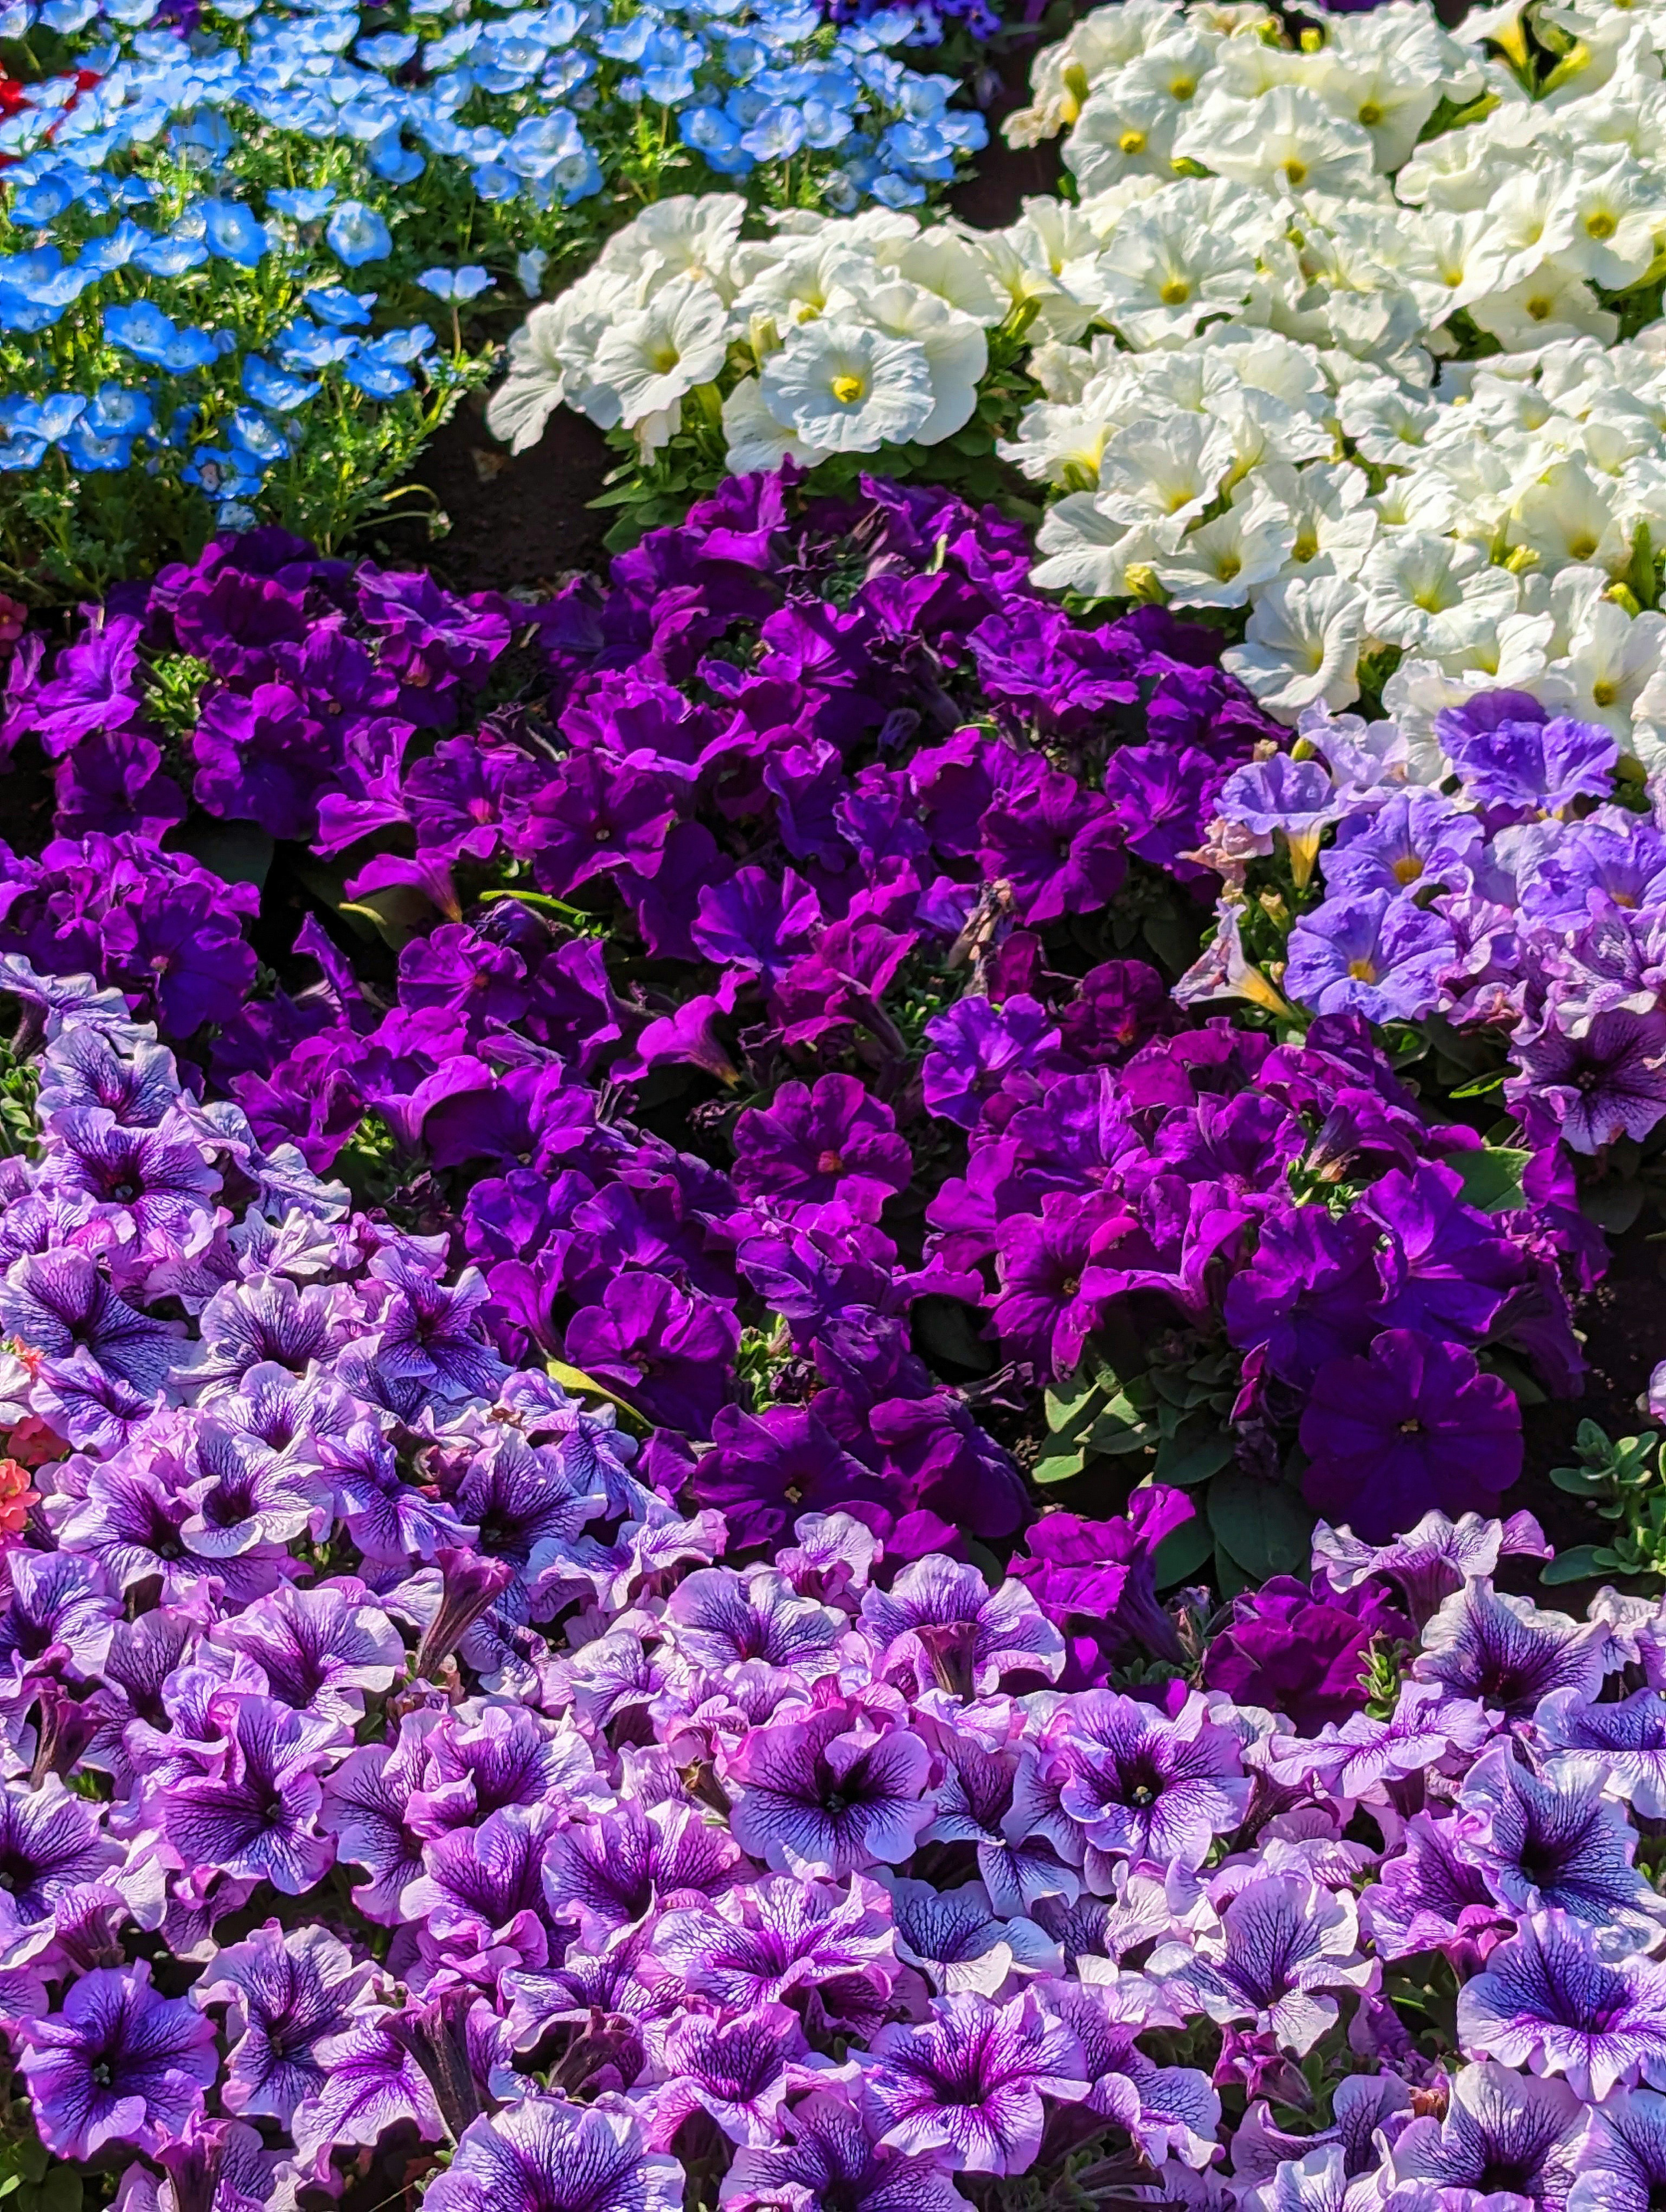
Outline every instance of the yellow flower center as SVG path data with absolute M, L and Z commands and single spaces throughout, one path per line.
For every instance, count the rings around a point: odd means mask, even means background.
M 1597 541 L 1592 535 L 1581 532 L 1569 540 L 1567 550 L 1571 560 L 1577 562 L 1584 562 L 1596 551 Z
M 1392 863 L 1392 872 L 1397 883 L 1404 885 L 1417 880 L 1423 872 L 1423 864 L 1420 859 L 1412 854 L 1405 854 Z
M 1221 556 L 1216 565 L 1216 574 L 1220 581 L 1226 582 L 1232 580 L 1240 572 L 1243 565 L 1239 557 L 1235 554 L 1228 552 Z
M 1524 310 L 1529 318 L 1536 322 L 1541 322 L 1550 318 L 1553 311 L 1553 301 L 1541 296 L 1531 298 L 1524 302 Z
M 1598 210 L 1587 218 L 1584 226 L 1589 235 L 1595 239 L 1602 240 L 1613 236 L 1617 227 L 1614 215 L 1605 210 Z
M 1602 679 L 1592 684 L 1591 694 L 1594 704 L 1605 708 L 1613 705 L 1619 696 L 1619 686 L 1610 679 Z
M 1370 129 L 1375 127 L 1383 121 L 1383 110 L 1376 102 L 1367 101 L 1361 105 L 1358 111 L 1358 121 L 1364 127 Z
M 1136 128 L 1130 128 L 1121 135 L 1118 143 L 1120 151 L 1126 156 L 1134 156 L 1142 152 L 1146 146 L 1146 134 Z
M 834 398 L 842 405 L 854 405 L 864 397 L 863 380 L 858 375 L 851 374 L 842 374 L 832 378 L 831 389 Z
M 1292 156 L 1281 165 L 1282 173 L 1292 188 L 1299 188 L 1305 181 L 1309 173 L 1308 165 L 1298 158 Z
M 675 347 L 667 343 L 660 346 L 654 351 L 651 356 L 652 366 L 661 374 L 667 374 L 677 367 L 680 357 Z
M 1160 289 L 1159 298 L 1164 306 L 1176 307 L 1183 304 L 1190 298 L 1192 288 L 1188 280 L 1178 276 L 1169 279 Z
M 1171 81 L 1169 89 L 1173 99 L 1183 103 L 1189 100 L 1195 95 L 1195 85 L 1194 81 L 1183 76 Z
M 1377 971 L 1373 963 L 1367 957 L 1362 957 L 1349 963 L 1348 972 L 1349 977 L 1366 984 L 1373 984 L 1377 981 Z

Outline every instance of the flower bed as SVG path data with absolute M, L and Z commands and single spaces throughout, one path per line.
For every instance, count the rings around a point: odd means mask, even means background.
M 1650 2212 L 1666 2197 L 1665 1389 L 1655 1227 L 1666 1145 L 1659 641 L 1659 64 L 1648 14 L 1512 6 L 1449 33 L 1420 4 L 1316 23 L 1149 0 L 1097 9 L 1036 58 L 1012 158 L 1064 131 L 1065 186 L 980 230 L 930 204 L 982 131 L 979 9 L 187 10 L 22 0 L 0 36 L 13 373 L 2 446 L 19 599 L 0 602 L 0 2194 L 33 2212 Z M 478 590 L 394 555 L 374 521 L 419 443 L 459 398 L 529 459 L 566 405 L 605 428 L 616 458 L 605 574 L 552 574 L 536 544 L 587 543 L 557 465 L 550 528 L 520 547 L 507 501 Z M 490 398 L 499 302 L 548 283 Z

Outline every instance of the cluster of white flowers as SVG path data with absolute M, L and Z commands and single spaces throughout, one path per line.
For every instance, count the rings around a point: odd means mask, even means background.
M 845 222 L 798 213 L 746 241 L 738 198 L 668 202 L 613 239 L 593 270 L 521 333 L 490 418 L 501 434 L 529 443 L 561 398 L 656 451 L 693 404 L 723 427 L 733 470 L 949 437 L 973 415 L 992 328 L 1025 329 L 1037 398 L 1000 451 L 1054 500 L 1040 529 L 1037 582 L 1094 598 L 1146 597 L 1243 612 L 1228 661 L 1276 714 L 1347 704 L 1397 653 L 1396 696 L 1428 707 L 1474 689 L 1517 685 L 1608 727 L 1651 766 L 1666 762 L 1666 618 L 1653 609 L 1666 531 L 1666 325 L 1654 320 L 1666 255 L 1666 6 L 1506 0 L 1448 33 L 1424 0 L 1331 19 L 1291 46 L 1261 6 L 1134 0 L 1098 9 L 1036 61 L 1033 104 L 1007 125 L 1023 143 L 1062 130 L 1079 200 L 1031 199 L 1018 222 L 994 233 L 877 210 Z

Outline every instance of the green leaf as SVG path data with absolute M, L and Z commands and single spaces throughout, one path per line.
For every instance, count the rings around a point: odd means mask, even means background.
M 1214 1539 L 1207 1519 L 1199 1514 L 1173 1530 L 1161 1541 L 1153 1555 L 1153 1571 L 1158 1589 L 1167 1589 L 1189 1580 L 1203 1567 L 1213 1548 Z
M 1540 1577 L 1541 1583 L 1550 1585 L 1571 1583 L 1592 1578 L 1598 1571 L 1599 1547 L 1585 1545 L 1563 1551 L 1542 1567 Z
M 189 823 L 172 841 L 176 849 L 185 851 L 205 868 L 229 884 L 248 884 L 258 889 L 264 885 L 276 848 L 271 835 L 251 823 L 204 818 Z
M 1581 1193 L 1581 1210 L 1590 1220 L 1610 1234 L 1621 1235 L 1634 1224 L 1645 1203 L 1645 1192 L 1641 1182 L 1629 1178 L 1600 1184 Z
M 583 1370 L 554 1358 L 545 1360 L 546 1371 L 567 1391 L 593 1395 L 611 1403 L 635 1426 L 646 1433 L 653 1425 L 628 1401 Z
M 1081 1444 L 1060 1443 L 1044 1449 L 1031 1468 L 1032 1480 L 1039 1486 L 1046 1486 L 1068 1480 L 1083 1471 L 1086 1448 Z
M 1522 1178 L 1532 1155 L 1523 1148 L 1491 1147 L 1449 1156 L 1445 1163 L 1461 1177 L 1463 1201 L 1477 1210 L 1488 1212 L 1520 1208 L 1526 1203 Z
M 1261 1583 L 1274 1575 L 1295 1571 L 1307 1560 L 1310 1548 L 1313 1517 L 1293 1491 L 1284 1485 L 1263 1482 L 1234 1468 L 1222 1474 L 1210 1486 L 1207 1499 L 1209 1522 L 1219 1545 L 1252 1580 Z
M 1195 1425 L 1160 1446 L 1153 1469 L 1153 1480 L 1183 1488 L 1208 1480 L 1228 1467 L 1233 1457 L 1235 1447 L 1231 1434 L 1217 1432 L 1199 1438 Z
M 1092 1454 L 1115 1455 L 1148 1449 L 1151 1441 L 1149 1425 L 1125 1393 L 1118 1392 L 1097 1416 L 1086 1437 L 1086 1449 Z
M 1105 1407 L 1106 1394 L 1097 1382 L 1083 1385 L 1079 1373 L 1066 1384 L 1067 1395 L 1060 1395 L 1049 1389 L 1045 1395 L 1044 1403 L 1049 1437 L 1046 1451 L 1067 1443 L 1074 1445 L 1083 1439 Z

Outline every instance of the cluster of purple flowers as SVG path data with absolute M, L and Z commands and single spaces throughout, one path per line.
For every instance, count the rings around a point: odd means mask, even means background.
M 1034 1000 L 965 1002 L 944 1021 L 945 1043 L 964 1051 L 973 1023 L 993 1081 L 977 1096 L 941 1051 L 925 1061 L 927 1097 L 952 1082 L 970 1102 L 968 1165 L 930 1203 L 931 1258 L 945 1285 L 980 1302 L 1008 1356 L 1063 1380 L 1095 1343 L 1145 1317 L 1144 1347 L 1181 1365 L 1225 1341 L 1240 1361 L 1232 1414 L 1240 1461 L 1256 1466 L 1298 1424 L 1309 1504 L 1383 1540 L 1428 1510 L 1486 1510 L 1521 1473 L 1521 1419 L 1511 1389 L 1477 1364 L 1488 1347 L 1519 1356 L 1558 1395 L 1578 1395 L 1584 1367 L 1568 1301 L 1601 1277 L 1603 1241 L 1581 1215 L 1568 1166 L 1548 1133 L 1523 1163 L 1512 1206 L 1498 1210 L 1473 1181 L 1497 1158 L 1468 1125 L 1435 1120 L 1397 1078 L 1358 1015 L 1323 1014 L 1295 1044 L 1220 1020 L 1148 1042 L 1118 1065 L 1084 1071 Z
M 1227 883 L 1219 937 L 1182 994 L 1197 1000 L 1256 988 L 1244 936 L 1244 891 L 1264 856 L 1275 855 L 1301 892 L 1287 907 L 1280 987 L 1287 998 L 1316 1012 L 1356 1012 L 1377 1024 L 1436 1022 L 1511 1064 L 1503 1096 L 1529 1128 L 1552 1132 L 1584 1156 L 1648 1137 L 1666 1117 L 1666 840 L 1659 790 L 1645 786 L 1608 728 L 1556 712 L 1524 691 L 1472 692 L 1460 703 L 1373 723 L 1316 708 L 1303 717 L 1294 748 L 1238 769 L 1225 786 L 1207 851 Z
M 46 2150 L 116 2167 L 131 2212 L 285 2212 L 361 2185 L 380 2200 L 425 2175 L 437 2212 L 950 2212 L 1020 2178 L 1055 2198 L 1235 2210 L 1644 2212 L 1666 2178 L 1666 1907 L 1638 1863 L 1639 1838 L 1666 1814 L 1666 1611 L 1607 1592 L 1582 1623 L 1499 1591 L 1500 1563 L 1546 1550 L 1535 1524 L 1431 1516 L 1386 1547 L 1322 1528 L 1312 1581 L 1270 1586 L 1215 1624 L 1153 1600 L 1149 1549 L 1186 1504 L 1160 1491 L 1104 1536 L 1056 1516 L 1009 1580 L 937 1553 L 903 1559 L 851 1513 L 809 1511 L 769 1560 L 748 1564 L 721 1513 L 666 1495 L 617 1421 L 492 1351 L 478 1273 L 450 1272 L 442 1243 L 373 1221 L 228 1105 L 204 1104 L 116 993 L 35 978 L 15 959 L 9 977 L 43 1030 L 34 1156 L 7 1166 L 1 1396 L 39 1494 L 21 1541 L 3 1554 L 0 2011 Z M 1107 1641 L 1079 1688 L 1073 1607 L 1164 1666 L 1106 1680 Z

